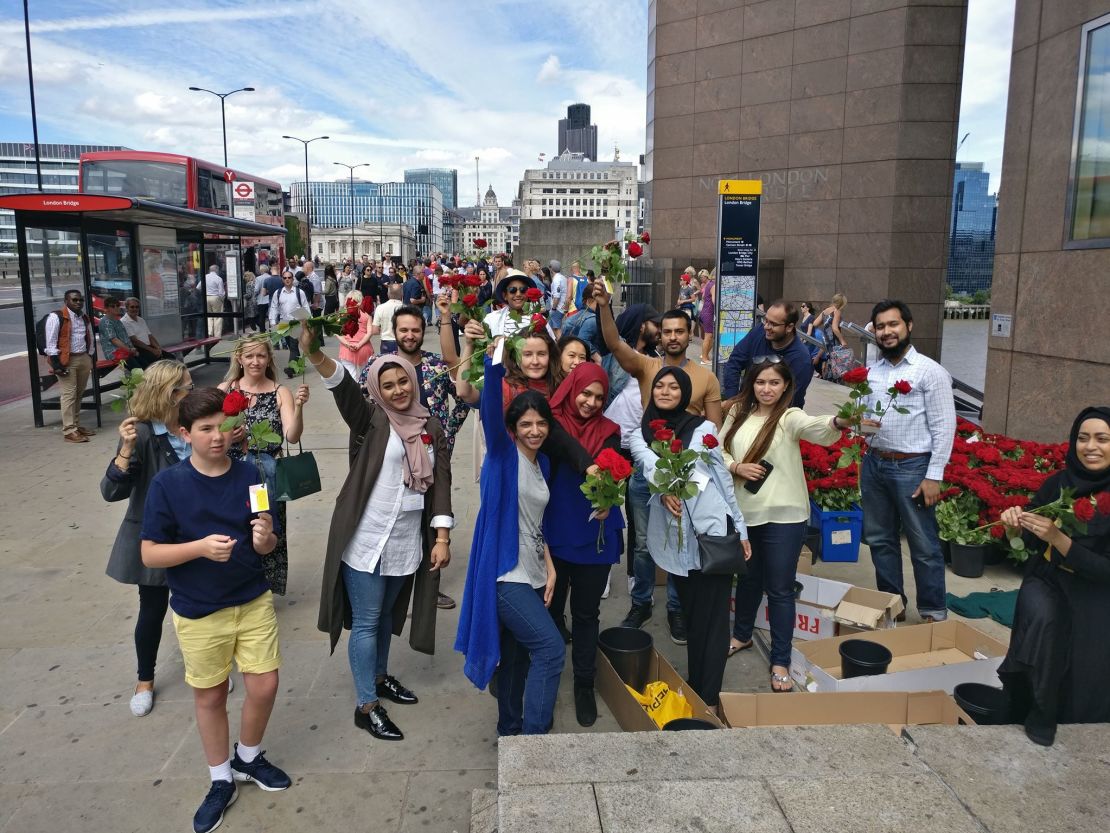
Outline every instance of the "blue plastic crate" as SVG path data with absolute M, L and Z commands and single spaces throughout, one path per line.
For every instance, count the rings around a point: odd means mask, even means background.
M 811 514 L 809 524 L 817 533 L 818 549 L 816 553 L 821 560 L 827 562 L 858 562 L 862 531 L 863 511 L 857 507 L 851 510 L 823 510 L 811 501 Z

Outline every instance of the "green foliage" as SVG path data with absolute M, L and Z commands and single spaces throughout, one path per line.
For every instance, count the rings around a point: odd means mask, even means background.
M 127 369 L 124 361 L 120 361 L 118 366 L 122 370 L 121 387 L 123 395 L 114 399 L 110 406 L 113 411 L 119 413 L 129 408 L 129 403 L 136 390 L 143 380 L 144 376 L 142 368 Z
M 296 217 L 286 216 L 285 220 L 286 233 L 285 244 L 286 253 L 307 252 L 307 243 L 302 236 L 301 231 L 301 223 Z
M 303 383 L 306 370 L 306 357 L 302 355 L 290 362 L 288 366 L 294 375 L 302 376 L 302 383 Z

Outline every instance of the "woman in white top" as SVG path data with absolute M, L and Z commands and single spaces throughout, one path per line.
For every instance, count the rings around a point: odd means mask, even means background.
M 795 603 L 793 585 L 810 511 L 798 440 L 829 445 L 839 439 L 841 426 L 837 417 L 830 415 L 810 417 L 801 408 L 791 407 L 795 384 L 790 368 L 779 356 L 769 356 L 749 367 L 738 394 L 730 403 L 722 429 L 724 459 L 735 481 L 735 494 L 747 524 L 752 552 L 746 575 L 739 578 L 736 586 L 734 624 L 728 657 L 751 646 L 755 617 L 764 591 L 767 595 L 771 635 L 771 684 L 773 691 L 789 691 L 792 687 L 788 673 L 795 616 Z

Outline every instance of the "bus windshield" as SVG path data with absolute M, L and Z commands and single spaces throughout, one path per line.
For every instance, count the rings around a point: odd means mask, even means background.
M 148 161 L 99 160 L 82 162 L 82 190 L 88 193 L 100 193 L 146 199 L 173 206 L 187 207 L 187 185 L 186 166 L 182 164 Z

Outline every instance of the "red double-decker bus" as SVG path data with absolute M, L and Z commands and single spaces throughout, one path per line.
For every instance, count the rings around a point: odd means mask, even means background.
M 86 153 L 80 156 L 79 187 L 80 192 L 135 197 L 174 206 L 224 215 L 241 216 L 232 197 L 232 189 L 236 183 L 254 183 L 253 215 L 246 218 L 284 228 L 282 189 L 278 183 L 192 157 L 168 153 L 126 150 Z M 280 266 L 285 264 L 284 239 L 280 234 L 273 237 L 243 238 L 244 268 L 257 272 L 276 257 Z

